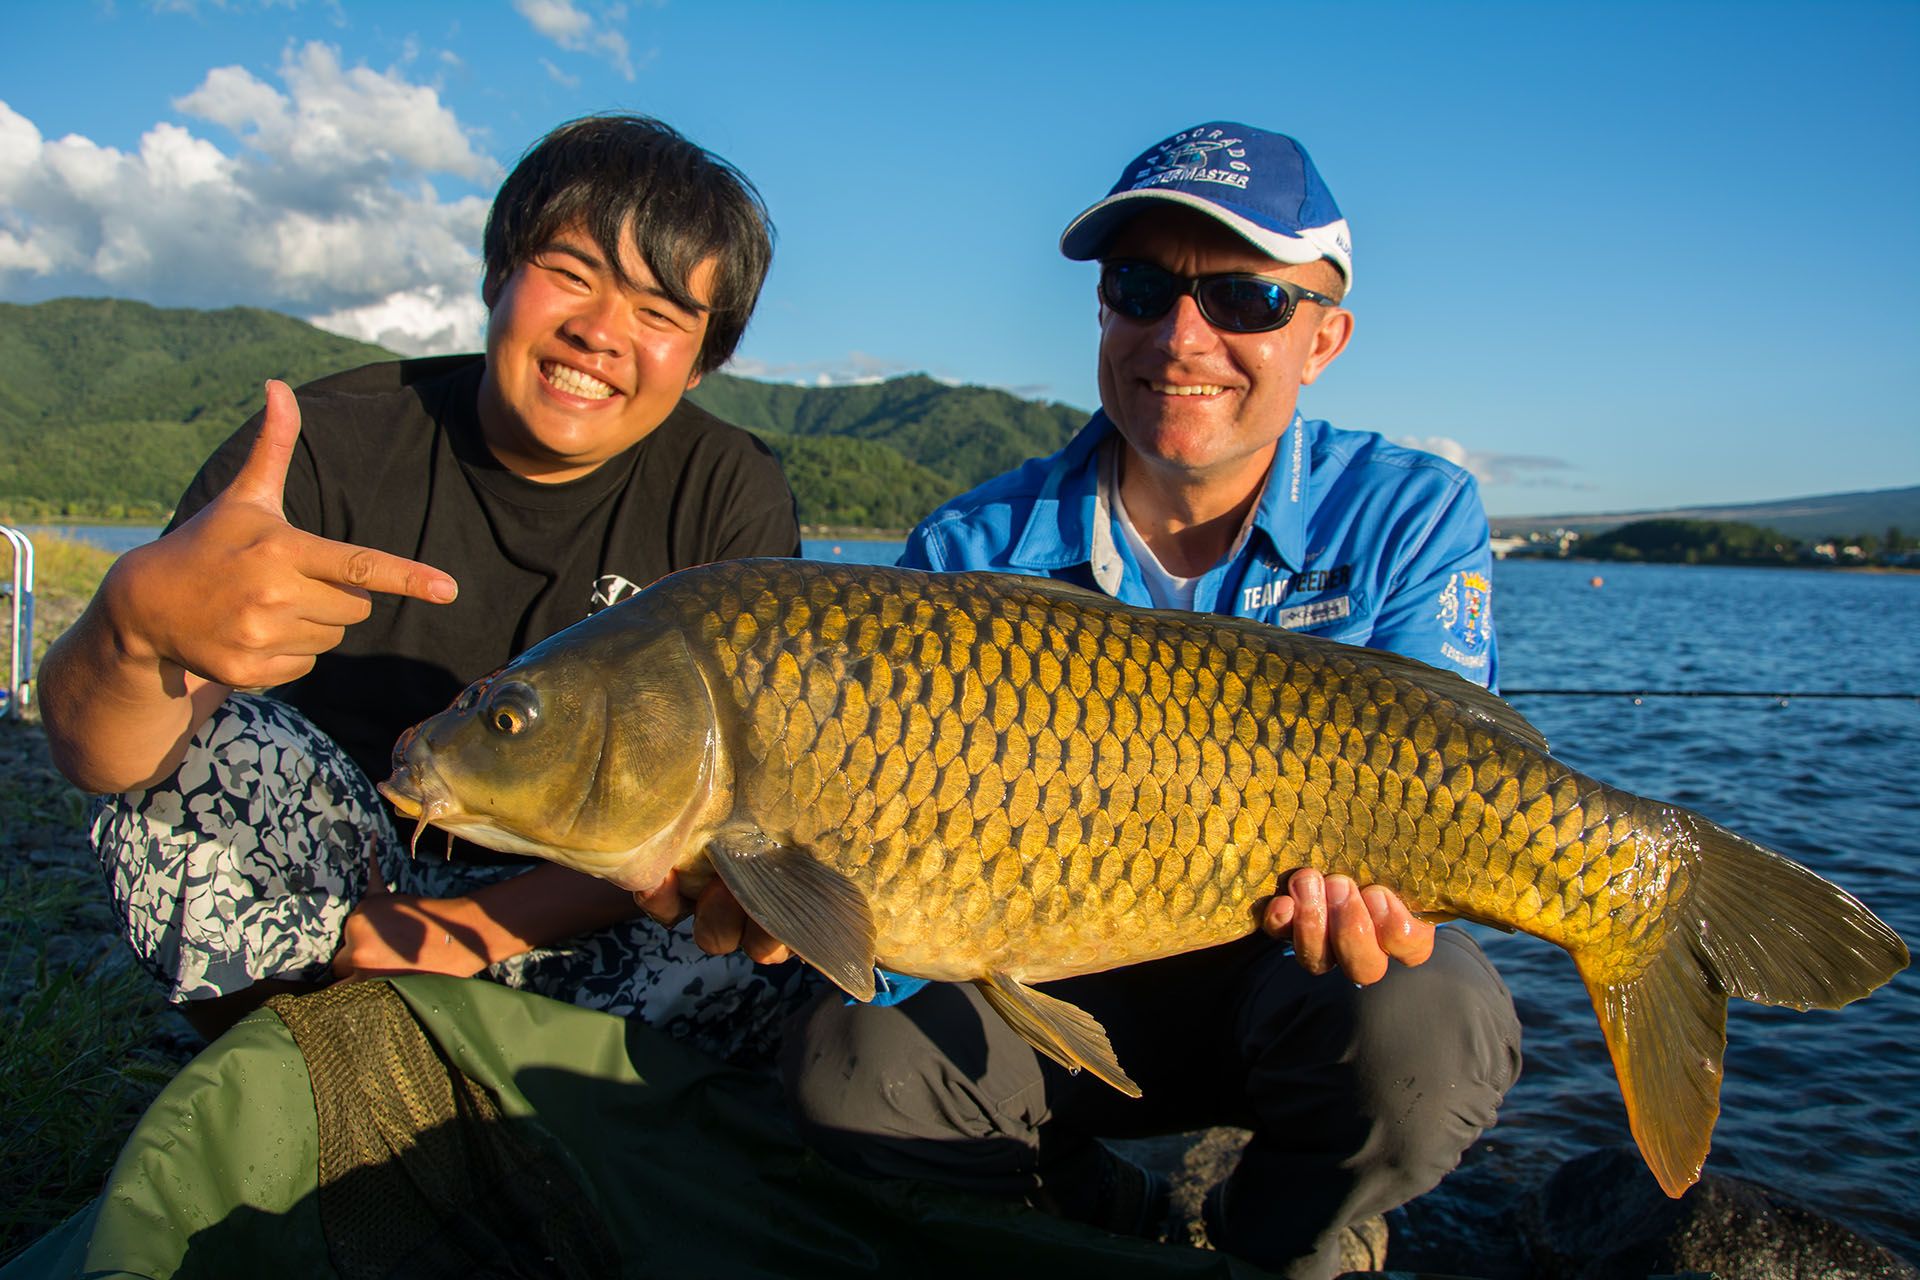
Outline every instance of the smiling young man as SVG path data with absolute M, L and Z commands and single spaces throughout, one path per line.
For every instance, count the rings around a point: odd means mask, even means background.
M 478 395 L 479 422 L 490 453 L 507 468 L 529 479 L 553 484 L 583 477 L 654 430 L 699 380 L 698 358 L 707 326 L 716 265 L 712 258 L 697 265 L 687 278 L 685 304 L 670 297 L 630 247 L 617 272 L 582 226 L 563 227 L 492 292 L 485 370 Z
M 803 1131 L 832 1160 L 867 1174 L 924 1178 L 1024 1197 L 1053 1212 L 1136 1235 L 1166 1231 L 1166 1189 L 1097 1141 L 1228 1124 L 1254 1133 L 1233 1174 L 1206 1199 L 1211 1244 L 1295 1278 L 1379 1265 L 1379 1254 L 1341 1257 L 1352 1227 L 1433 1187 L 1488 1124 L 1518 1072 L 1520 1031 L 1506 988 L 1465 932 L 1418 923 L 1391 891 L 1302 870 L 1277 890 L 1256 934 L 1236 944 L 1058 983 L 1056 994 L 1098 1018 L 1144 1096 L 1136 1100 L 1039 1056 L 967 985 L 901 983 L 906 997 L 884 1008 L 821 998 L 789 1031 L 781 1062 Z M 1069 224 L 1060 245 L 1068 258 L 1099 261 L 1099 411 L 1063 451 L 1028 463 L 943 506 L 912 533 L 901 563 L 936 570 L 996 570 L 1060 578 L 1134 604 L 1231 614 L 1410 655 L 1487 684 L 1494 674 L 1488 530 L 1472 477 L 1438 458 L 1302 416 L 1295 401 L 1348 346 L 1354 317 L 1340 304 L 1353 278 L 1349 228 L 1304 150 L 1290 137 L 1218 121 L 1175 134 L 1133 160 L 1110 193 Z
M 572 1002 L 639 1016 L 723 1054 L 762 1054 L 805 979 L 734 956 L 716 957 L 638 914 L 630 895 L 562 870 L 468 848 L 412 859 L 367 779 L 385 777 L 394 738 L 524 648 L 678 568 L 734 557 L 798 553 L 794 504 L 777 463 L 757 440 L 684 402 L 684 393 L 729 357 L 744 331 L 771 260 L 771 230 L 757 192 L 731 167 L 653 119 L 606 115 L 565 124 L 530 149 L 500 188 L 485 230 L 486 353 L 368 365 L 292 392 L 270 383 L 266 413 L 237 432 L 200 469 L 165 536 L 123 557 L 43 667 L 42 707 L 57 762 L 76 784 L 101 794 L 92 831 L 131 945 L 197 1027 L 212 1034 L 276 990 L 312 986 L 335 976 L 419 970 L 491 976 Z M 271 699 L 235 691 L 272 686 Z

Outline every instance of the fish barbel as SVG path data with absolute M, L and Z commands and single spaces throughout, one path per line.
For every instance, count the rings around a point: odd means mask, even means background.
M 1309 866 L 1390 888 L 1427 918 L 1461 917 L 1544 938 L 1570 951 L 1602 1024 L 1637 1143 L 1663 1188 L 1676 1197 L 1698 1178 L 1717 1114 L 1728 995 L 1795 1008 L 1838 1007 L 1867 994 L 1909 963 L 1900 938 L 1843 889 L 1689 811 L 1613 789 L 1554 760 L 1536 729 L 1486 689 L 1411 659 L 1220 616 L 1138 609 L 1062 583 L 1005 576 L 750 559 L 682 571 L 544 641 L 401 738 L 384 794 L 411 817 L 491 848 L 538 856 L 634 890 L 717 874 L 757 922 L 857 999 L 874 994 L 874 966 L 937 980 L 970 981 L 1040 1051 L 1137 1096 L 1095 1019 L 1029 985 L 1229 942 L 1248 933 L 1287 872 Z

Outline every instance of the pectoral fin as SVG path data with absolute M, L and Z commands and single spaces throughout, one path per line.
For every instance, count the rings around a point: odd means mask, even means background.
M 867 1002 L 874 994 L 874 926 L 870 906 L 863 893 L 853 883 L 802 850 L 780 845 L 755 829 L 722 832 L 709 843 L 708 854 L 713 867 L 749 916 L 854 998 Z
M 994 971 L 975 983 L 995 1011 L 1038 1051 L 1071 1070 L 1085 1069 L 1130 1097 L 1141 1097 L 1141 1089 L 1121 1070 L 1105 1031 L 1097 1020 L 1076 1006 L 1031 989 L 1004 972 Z

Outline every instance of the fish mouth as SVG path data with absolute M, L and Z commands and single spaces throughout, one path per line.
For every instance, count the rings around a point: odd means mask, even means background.
M 415 824 L 409 843 L 410 852 L 417 854 L 418 842 L 429 826 L 457 818 L 462 812 L 441 786 L 423 776 L 417 765 L 407 764 L 399 767 L 390 779 L 375 784 L 377 789 L 403 817 L 414 818 Z
M 557 860 L 556 851 L 534 837 L 499 826 L 493 818 L 462 805 L 435 770 L 430 760 L 396 758 L 393 776 L 375 786 L 401 816 L 415 820 L 408 849 L 417 857 L 419 841 L 429 827 L 438 826 L 446 836 L 449 857 L 457 838 L 498 851 Z
M 401 779 L 398 774 L 394 778 L 376 783 L 376 788 L 395 808 L 398 812 L 407 817 L 420 817 L 426 807 L 423 799 L 412 793 L 407 787 L 408 780 Z

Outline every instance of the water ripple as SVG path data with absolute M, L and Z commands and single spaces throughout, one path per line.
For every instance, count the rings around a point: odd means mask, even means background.
M 1920 758 L 1920 702 L 1706 699 L 1515 697 L 1515 703 L 1570 765 L 1629 790 L 1685 805 L 1838 881 L 1912 943 L 1920 937 L 1920 897 L 1912 889 L 1920 858 L 1920 799 L 1912 784 Z M 1920 576 L 1661 566 L 1608 566 L 1603 589 L 1590 588 L 1591 564 L 1505 561 L 1496 570 L 1503 684 L 1510 688 L 1667 689 L 1884 692 L 1920 690 Z M 1850 1222 L 1907 1256 L 1920 1256 L 1920 1076 L 1920 984 L 1910 972 L 1846 1011 L 1805 1013 L 1733 1003 L 1720 1119 L 1708 1168 L 1755 1177 Z M 1628 1140 L 1623 1106 L 1589 1002 L 1562 952 L 1533 940 L 1480 931 L 1477 935 L 1513 990 L 1526 1032 L 1526 1069 L 1502 1110 L 1500 1124 L 1471 1158 L 1530 1177 L 1589 1147 Z

